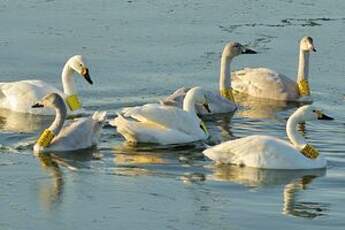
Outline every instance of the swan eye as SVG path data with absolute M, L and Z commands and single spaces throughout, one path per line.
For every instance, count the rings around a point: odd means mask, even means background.
M 81 67 L 83 67 L 83 64 L 78 65 Z

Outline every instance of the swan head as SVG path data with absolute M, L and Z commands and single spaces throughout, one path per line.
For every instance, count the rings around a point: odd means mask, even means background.
M 93 82 L 89 74 L 89 70 L 87 66 L 84 61 L 83 57 L 80 55 L 76 55 L 72 57 L 67 61 L 67 63 L 68 67 L 72 69 L 79 74 L 84 77 L 84 78 L 89 84 L 93 84 Z
M 185 98 L 186 99 L 188 99 L 185 101 L 191 100 L 186 98 L 193 98 L 194 102 L 194 104 L 198 104 L 203 106 L 207 111 L 208 112 L 210 113 L 211 111 L 208 105 L 207 92 L 207 91 L 200 87 L 195 87 L 191 89 L 190 89 L 187 94 Z
M 253 50 L 248 48 L 237 42 L 230 42 L 225 45 L 222 56 L 228 58 L 232 58 L 242 54 L 256 54 L 257 52 Z
M 302 122 L 302 121 L 321 120 L 333 120 L 333 118 L 323 113 L 322 110 L 318 109 L 318 108 L 311 105 L 306 105 L 297 109 L 293 116 L 297 116 L 299 118 L 298 120 Z
M 50 93 L 44 97 L 39 101 L 33 105 L 32 104 L 32 108 L 42 108 L 44 107 L 57 108 L 66 113 L 67 111 L 67 109 L 63 99 L 59 94 L 55 93 Z
M 313 43 L 313 39 L 309 36 L 306 36 L 302 38 L 300 42 L 300 49 L 306 52 L 310 52 L 311 51 L 316 52 L 316 50 Z

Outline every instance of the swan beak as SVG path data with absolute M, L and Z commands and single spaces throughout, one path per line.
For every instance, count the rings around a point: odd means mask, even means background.
M 30 107 L 35 108 L 40 108 L 44 107 L 44 105 L 39 103 L 36 103 Z
M 326 115 L 319 111 L 315 112 L 317 113 L 318 120 L 333 120 L 335 119 L 331 117 Z
M 253 50 L 248 48 L 244 48 L 242 51 L 242 54 L 256 54 L 257 52 Z
M 315 52 L 316 52 L 316 50 L 313 46 L 312 51 Z
M 85 79 L 88 83 L 92 85 L 93 83 L 94 82 L 90 79 L 92 78 L 90 77 L 88 68 L 83 68 L 81 72 L 81 74 Z
M 211 113 L 211 111 L 207 103 L 203 104 L 204 108 L 208 111 L 207 112 Z

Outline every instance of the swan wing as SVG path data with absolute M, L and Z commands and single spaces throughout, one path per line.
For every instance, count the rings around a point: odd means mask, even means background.
M 272 169 L 310 169 L 323 168 L 327 165 L 325 159 L 321 156 L 314 160 L 309 159 L 296 150 L 296 148 L 287 142 L 283 140 L 274 137 L 268 136 L 256 135 L 229 141 L 207 149 L 203 153 L 209 158 L 219 163 L 232 164 L 257 168 Z
M 141 106 L 128 108 L 123 111 L 122 115 L 127 118 L 136 120 L 136 121 L 149 124 L 154 124 L 159 125 L 166 128 L 183 132 L 188 134 L 195 135 L 199 135 L 203 132 L 200 127 L 200 120 L 196 118 L 189 113 L 179 108 L 170 106 L 164 106 L 157 104 L 148 104 Z
M 165 127 L 155 123 L 147 122 L 140 122 L 124 117 L 120 113 L 119 116 L 111 123 L 117 127 L 117 131 L 123 135 L 128 142 L 133 144 L 140 143 L 152 143 L 164 145 L 175 144 L 187 143 L 195 141 L 200 140 L 200 138 L 193 136 L 177 130 Z
M 245 69 L 233 72 L 232 75 L 232 86 L 235 91 L 242 93 L 247 94 L 254 97 L 264 98 L 276 100 L 289 100 L 293 101 L 298 99 L 299 96 L 296 82 L 290 79 L 284 75 L 267 68 L 245 68 Z
M 40 80 L 25 80 L 21 81 L 5 83 L 0 83 L 0 107 L 8 109 L 17 112 L 39 114 L 45 114 L 50 115 L 54 112 L 50 109 L 45 108 L 39 109 L 32 109 L 31 106 L 36 102 L 41 99 L 46 95 L 53 92 L 59 94 L 63 96 L 62 92 L 56 88 Z

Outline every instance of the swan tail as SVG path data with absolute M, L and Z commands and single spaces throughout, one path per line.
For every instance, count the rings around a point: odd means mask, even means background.
M 93 114 L 92 119 L 99 122 L 103 122 L 105 121 L 107 112 L 105 111 L 97 111 Z

